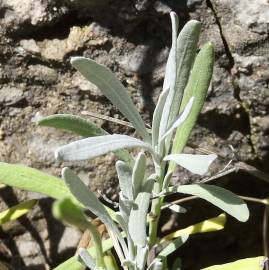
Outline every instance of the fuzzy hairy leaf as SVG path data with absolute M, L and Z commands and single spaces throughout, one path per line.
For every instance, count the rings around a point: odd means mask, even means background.
M 99 136 L 107 134 L 107 132 L 90 121 L 86 120 L 82 117 L 68 114 L 54 114 L 56 115 L 52 115 L 45 117 L 38 121 L 38 125 L 43 126 L 51 127 L 55 128 L 60 129 L 71 131 L 81 136 L 86 137 Z
M 172 125 L 165 133 L 160 139 L 160 142 L 166 138 L 164 137 L 166 137 L 174 131 L 174 129 L 175 129 L 181 126 L 187 118 L 188 117 L 192 107 L 194 99 L 194 97 L 191 97 L 189 101 L 184 109 L 182 113 L 178 118 Z
M 37 201 L 37 200 L 32 199 L 34 200 L 29 200 L 18 204 L 7 209 L 1 212 L 0 213 L 0 225 L 4 224 L 4 223 L 12 221 L 17 219 L 26 214 L 36 205 Z
M 154 111 L 152 123 L 152 146 L 155 147 L 157 146 L 159 135 L 159 129 L 161 118 L 163 111 L 166 99 L 169 92 L 169 88 L 168 88 L 161 92 L 156 107 Z
M 122 113 L 133 125 L 135 128 L 144 139 L 148 139 L 148 133 L 146 129 L 145 125 L 140 115 L 127 92 L 127 91 L 122 84 L 109 69 L 99 64 L 92 60 L 82 57 L 73 57 L 71 60 L 71 64 L 88 80 L 97 86 L 103 93 Z
M 241 222 L 247 221 L 249 217 L 249 211 L 247 206 L 242 199 L 241 199 L 236 195 L 229 191 L 223 188 L 217 186 L 205 184 L 194 184 L 192 185 L 182 185 L 177 187 L 173 187 L 172 190 L 175 190 L 180 193 L 197 196 L 198 197 L 205 200 L 218 207 Z
M 101 203 L 93 192 L 89 190 L 79 177 L 68 168 L 64 168 L 62 171 L 62 174 L 65 181 L 72 194 L 76 197 L 79 202 L 91 211 L 97 216 L 99 217 L 102 222 L 106 225 L 109 233 L 114 243 L 116 249 L 120 258 L 123 259 L 123 254 L 121 254 L 121 249 L 119 246 L 118 241 L 120 242 L 122 247 L 124 250 L 125 255 L 127 255 L 127 248 L 122 236 L 119 231 L 103 204 Z
M 164 91 L 169 88 L 169 92 L 167 97 L 165 103 L 162 114 L 159 129 L 159 138 L 162 137 L 165 132 L 167 128 L 172 100 L 174 95 L 175 89 L 176 80 L 177 62 L 176 56 L 177 46 L 178 19 L 176 13 L 172 12 L 170 14 L 172 26 L 172 44 L 167 63 L 166 68 L 164 82 L 163 87 L 163 91 Z
M 132 180 L 132 170 L 125 162 L 121 161 L 117 161 L 116 164 L 116 169 L 119 181 L 119 185 L 121 190 L 124 197 L 125 198 L 132 201 L 133 199 Z
M 170 110 L 169 120 L 168 124 L 171 125 L 175 120 L 179 112 L 181 102 L 184 90 L 187 84 L 190 72 L 196 55 L 197 45 L 201 29 L 201 23 L 195 20 L 191 20 L 187 22 L 179 34 L 177 40 L 177 75 L 175 89 Z
M 137 270 L 143 270 L 146 264 L 147 260 L 148 251 L 148 247 L 146 246 L 147 247 L 140 248 L 137 250 L 137 254 L 136 259 Z
M 132 184 L 134 197 L 135 199 L 137 195 L 141 190 L 141 189 L 145 175 L 146 169 L 146 157 L 144 153 L 142 152 L 140 152 L 137 157 L 134 166 L 132 176 Z
M 234 262 L 229 263 L 220 265 L 216 265 L 201 269 L 204 270 L 260 270 L 264 269 L 264 265 L 266 260 L 266 258 L 262 256 L 258 257 L 252 258 L 249 258 L 238 260 Z
M 65 130 L 74 132 L 74 133 L 84 137 L 91 137 L 104 135 L 108 135 L 108 132 L 107 132 L 90 121 L 78 116 L 67 114 L 55 114 L 57 115 L 53 115 L 42 118 L 38 123 L 38 125 L 43 126 L 52 127 Z M 116 156 L 120 159 L 130 163 L 132 162 L 132 158 L 128 152 L 129 151 L 123 150 L 119 150 L 114 152 Z
M 144 148 L 152 152 L 153 151 L 150 145 L 132 137 L 125 135 L 120 135 L 114 134 L 116 135 L 108 135 L 88 138 L 76 141 L 63 146 L 56 150 L 55 155 L 56 159 L 62 161 L 67 161 L 82 160 L 91 159 L 99 156 L 119 149 L 126 148 L 130 148 L 139 147 Z
M 60 199 L 68 197 L 75 203 L 80 204 L 76 198 L 72 194 L 69 190 L 65 183 L 62 179 L 49 175 L 40 171 L 23 165 L 11 164 L 0 162 L 0 183 L 17 188 L 28 191 L 35 192 L 48 196 L 55 199 Z M 107 207 L 106 208 L 109 214 L 113 219 L 115 214 L 113 210 Z
M 184 168 L 195 174 L 203 175 L 207 172 L 209 167 L 212 163 L 217 157 L 217 155 L 216 154 L 204 155 L 181 154 L 172 154 L 165 157 L 164 160 L 173 161 Z
M 184 91 L 182 102 L 180 108 L 180 113 L 184 109 L 187 103 L 191 97 L 195 98 L 190 114 L 186 121 L 179 128 L 176 133 L 172 149 L 172 153 L 181 153 L 186 144 L 192 130 L 197 120 L 199 114 L 203 106 L 211 79 L 213 71 L 214 57 L 214 49 L 212 43 L 208 43 L 202 47 L 195 60 L 194 65 L 192 69 L 188 83 Z M 169 167 L 169 171 L 174 171 L 175 167 L 175 163 L 170 161 Z
M 128 228 L 129 228 L 129 232 L 135 244 L 139 247 L 145 247 L 146 243 L 147 234 L 146 233 L 147 212 L 148 210 L 150 198 L 150 194 L 145 192 L 140 192 L 137 196 L 137 197 L 135 201 L 130 214 Z

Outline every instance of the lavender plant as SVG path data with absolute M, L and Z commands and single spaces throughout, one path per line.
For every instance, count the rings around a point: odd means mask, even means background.
M 206 155 L 186 154 L 182 153 L 204 103 L 212 75 L 214 59 L 214 49 L 211 43 L 205 44 L 196 56 L 197 47 L 201 26 L 199 21 L 190 20 L 178 35 L 178 20 L 176 14 L 171 12 L 172 27 L 172 46 L 169 54 L 162 91 L 159 97 L 152 119 L 152 127 L 149 131 L 123 85 L 110 70 L 92 60 L 82 57 L 72 57 L 71 63 L 87 80 L 96 85 L 130 122 L 137 131 L 138 138 L 117 134 L 112 135 L 89 121 L 77 116 L 69 115 L 54 115 L 43 118 L 38 124 L 72 131 L 86 138 L 65 145 L 56 150 L 55 156 L 58 161 L 71 161 L 88 160 L 113 151 L 118 158 L 116 169 L 120 187 L 118 212 L 113 210 L 102 204 L 74 172 L 68 168 L 61 170 L 64 182 L 38 171 L 20 165 L 0 164 L 0 181 L 13 186 L 42 193 L 57 199 L 52 210 L 55 216 L 83 230 L 90 230 L 95 246 L 89 249 L 79 248 L 78 257 L 74 257 L 55 268 L 59 270 L 66 269 L 76 270 L 82 267 L 81 263 L 93 270 L 116 270 L 122 268 L 126 270 L 167 270 L 167 256 L 187 241 L 189 234 L 222 229 L 225 222 L 225 214 L 209 221 L 199 229 L 194 225 L 184 231 L 178 231 L 162 239 L 158 238 L 157 233 L 164 195 L 175 192 L 196 196 L 211 203 L 243 223 L 249 218 L 249 212 L 247 206 L 241 199 L 226 189 L 213 185 L 199 184 L 172 186 L 170 180 L 177 164 L 195 174 L 204 175 L 213 161 L 218 157 L 214 154 Z M 106 240 L 102 240 L 96 228 L 85 214 L 84 209 L 90 210 L 105 224 L 110 238 Z M 131 148 L 138 148 L 142 150 L 135 157 L 127 150 Z M 154 173 L 149 172 L 146 165 L 151 162 L 154 166 Z M 114 246 L 118 259 L 108 252 Z

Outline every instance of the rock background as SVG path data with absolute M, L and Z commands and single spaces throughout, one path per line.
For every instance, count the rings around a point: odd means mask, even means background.
M 37 127 L 36 122 L 40 117 L 57 113 L 68 113 L 81 115 L 83 111 L 91 111 L 121 119 L 121 116 L 96 87 L 83 79 L 69 64 L 70 56 L 83 55 L 89 57 L 111 68 L 128 89 L 146 122 L 150 121 L 156 100 L 161 89 L 165 66 L 170 44 L 170 31 L 169 10 L 176 11 L 180 19 L 181 28 L 189 19 L 199 19 L 202 23 L 201 45 L 210 40 L 215 44 L 216 54 L 216 61 L 213 79 L 205 106 L 191 140 L 194 144 L 218 153 L 223 167 L 234 155 L 229 145 L 234 147 L 237 159 L 254 165 L 265 171 L 269 171 L 269 88 L 269 4 L 267 0 L 190 0 L 186 1 L 144 0 L 97 0 L 93 1 L 75 0 L 0 0 L 0 160 L 13 163 L 22 163 L 59 176 L 61 164 L 56 164 L 53 155 L 53 149 L 77 138 L 72 134 L 60 132 L 53 129 Z M 71 255 L 80 236 L 76 230 L 65 229 L 59 222 L 53 221 L 57 226 L 51 226 L 50 199 L 41 198 L 38 208 L 28 217 L 4 227 L 0 230 L 0 252 L 3 259 L 11 262 L 15 269 L 30 269 L 30 265 L 42 269 L 42 265 L 54 266 L 66 256 Z M 93 190 L 100 189 L 113 199 L 117 185 L 113 165 L 116 159 L 112 154 L 89 162 L 74 165 L 78 173 Z M 1 192 L 1 209 L 27 197 L 38 196 L 5 188 Z M 100 120 L 92 119 L 109 132 L 131 133 L 134 131 Z M 188 269 L 197 269 L 192 264 Z M 184 174 L 182 180 L 188 179 Z

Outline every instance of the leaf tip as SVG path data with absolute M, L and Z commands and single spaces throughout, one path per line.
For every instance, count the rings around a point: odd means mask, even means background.
M 71 57 L 71 58 L 70 62 L 72 66 L 76 67 L 76 63 L 81 60 L 86 59 L 84 57 L 78 56 L 74 56 L 76 57 Z

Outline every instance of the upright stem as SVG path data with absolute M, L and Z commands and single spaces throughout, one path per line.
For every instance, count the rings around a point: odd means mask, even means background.
M 90 232 L 94 243 L 96 254 L 96 262 L 97 266 L 101 268 L 105 268 L 105 264 L 103 254 L 102 241 L 99 233 L 96 227 L 90 221 L 88 224 L 88 228 Z
M 150 216 L 149 225 L 149 248 L 156 244 L 157 240 L 158 225 L 160 217 L 161 211 L 161 207 L 163 203 L 163 196 L 152 200 L 151 210 L 149 216 Z M 155 164 L 155 169 L 156 173 L 159 177 L 158 182 L 155 183 L 154 188 L 153 190 L 154 194 L 158 194 L 161 192 L 164 175 L 165 164 L 163 162 L 161 165 L 157 164 Z

